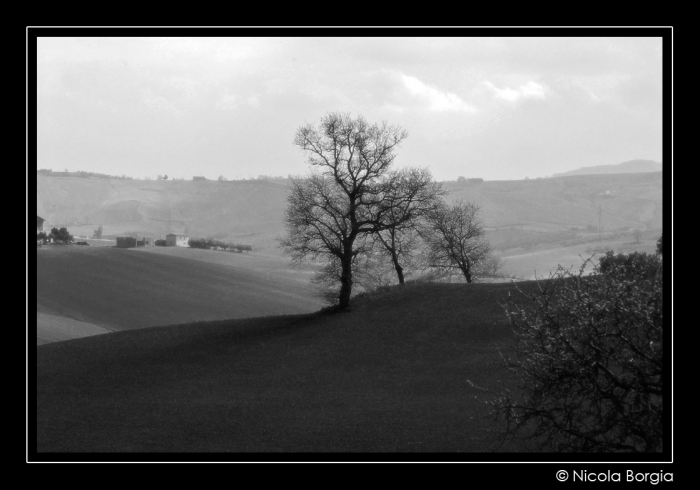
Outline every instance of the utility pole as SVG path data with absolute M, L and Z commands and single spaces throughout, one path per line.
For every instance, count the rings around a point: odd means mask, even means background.
M 599 237 L 599 241 L 601 241 L 601 233 L 603 229 L 602 222 L 602 208 L 600 204 L 599 203 L 598 212 L 598 225 Z

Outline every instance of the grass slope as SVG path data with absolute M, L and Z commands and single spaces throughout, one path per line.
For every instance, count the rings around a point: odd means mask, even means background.
M 78 321 L 68 318 L 37 311 L 37 345 L 100 334 L 109 333 L 111 330 L 92 324 Z
M 358 300 L 351 312 L 336 314 L 312 314 L 198 323 L 127 331 L 37 346 L 37 449 L 41 452 L 101 451 L 218 452 L 473 452 L 523 449 L 513 445 L 499 447 L 482 393 L 469 385 L 468 380 L 486 388 L 500 389 L 500 381 L 507 381 L 508 374 L 498 363 L 496 347 L 511 338 L 501 304 L 513 289 L 512 284 L 411 284 Z M 535 283 L 522 283 L 525 288 L 535 287 Z
M 293 277 L 289 274 L 275 273 L 273 268 L 263 274 L 251 267 L 251 262 L 266 263 L 265 258 L 218 252 L 181 249 L 165 253 L 148 253 L 140 250 L 105 247 L 56 246 L 37 249 L 37 315 L 41 313 L 66 318 L 112 330 L 120 330 L 205 320 L 216 320 L 280 314 L 290 314 L 314 311 L 321 307 L 303 276 Z M 51 323 L 42 318 L 43 331 L 40 340 L 50 340 Z M 225 256 L 225 263 L 216 263 L 220 256 Z M 65 325 L 55 327 L 69 333 Z M 236 262 L 243 263 L 241 267 L 233 266 Z M 202 255 L 212 257 L 208 262 Z M 83 330 L 72 329 L 78 334 Z

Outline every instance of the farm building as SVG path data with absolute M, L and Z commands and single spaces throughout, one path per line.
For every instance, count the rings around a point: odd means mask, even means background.
M 120 248 L 125 248 L 142 247 L 153 246 L 153 239 L 144 237 L 140 239 L 133 237 L 125 236 L 127 237 L 117 237 L 116 240 L 117 244 L 116 246 Z
M 166 246 L 177 246 L 188 247 L 189 236 L 184 234 L 177 234 L 171 233 L 166 235 Z
M 37 233 L 42 232 L 43 230 L 43 224 L 46 220 L 38 216 L 37 217 Z
M 137 242 L 136 238 L 126 236 L 128 237 L 116 237 L 116 246 L 119 248 L 132 248 L 137 246 Z

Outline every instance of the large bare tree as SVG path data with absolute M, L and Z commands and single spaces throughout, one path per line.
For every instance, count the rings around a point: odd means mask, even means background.
M 338 301 L 339 308 L 346 308 L 349 304 L 353 284 L 352 271 L 353 262 L 364 246 L 357 248 L 358 238 L 363 242 L 370 236 L 414 219 L 416 212 L 395 213 L 396 208 L 407 201 L 416 201 L 422 194 L 413 187 L 400 184 L 408 175 L 404 173 L 391 171 L 391 166 L 396 156 L 395 150 L 407 136 L 406 131 L 397 126 L 383 124 L 370 124 L 361 116 L 352 119 L 349 114 L 331 113 L 324 117 L 318 127 L 308 124 L 297 129 L 294 143 L 308 155 L 313 171 L 307 178 L 293 180 L 285 217 L 287 233 L 280 241 L 281 245 L 294 261 L 321 260 L 327 265 L 334 263 L 340 269 Z M 425 178 L 425 172 L 417 172 Z
M 440 269 L 458 269 L 469 284 L 472 282 L 475 275 L 492 257 L 490 243 L 485 239 L 483 223 L 479 215 L 480 206 L 474 203 L 461 200 L 450 205 L 444 203 L 429 213 L 427 224 L 420 232 L 428 246 L 429 264 L 433 267 Z

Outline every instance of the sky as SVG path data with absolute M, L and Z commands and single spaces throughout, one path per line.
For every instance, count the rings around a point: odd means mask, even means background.
M 37 47 L 37 168 L 79 170 L 141 178 L 161 176 L 190 179 L 193 175 L 229 179 L 308 174 L 310 168 L 304 153 L 292 143 L 297 129 L 308 123 L 315 125 L 329 112 L 344 112 L 404 128 L 409 135 L 398 150 L 395 167 L 427 167 L 437 180 L 455 180 L 458 176 L 499 180 L 543 177 L 585 166 L 615 164 L 634 159 L 662 161 L 662 38 L 647 37 L 565 37 L 561 38 L 513 37 L 240 37 L 62 38 L 39 37 Z

